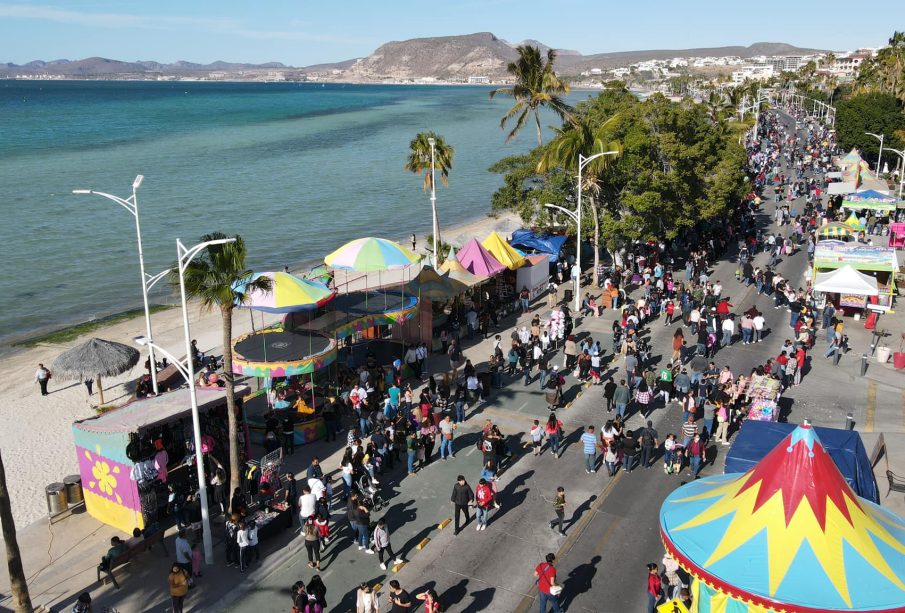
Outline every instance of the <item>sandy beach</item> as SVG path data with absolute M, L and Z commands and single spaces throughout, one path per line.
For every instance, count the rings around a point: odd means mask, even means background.
M 40 362 L 49 367 L 60 353 L 93 337 L 132 345 L 134 337 L 145 335 L 144 317 L 134 317 L 96 330 L 74 341 L 63 344 L 42 344 L 34 347 L 18 349 L 0 358 L 0 366 L 6 375 L 0 382 L 0 441 L 15 520 L 20 528 L 47 514 L 44 487 L 78 471 L 71 430 L 71 422 L 95 415 L 96 393 L 90 399 L 82 382 L 51 379 L 48 396 L 42 397 L 35 379 L 35 372 Z M 507 214 L 495 218 L 485 217 L 459 225 L 441 226 L 441 239 L 456 246 L 460 238 L 473 237 L 482 240 L 492 229 L 506 235 L 522 224 L 516 216 Z M 155 342 L 177 356 L 185 355 L 181 310 L 177 308 L 151 315 Z M 202 350 L 220 353 L 221 337 L 221 320 L 218 312 L 202 312 L 197 304 L 189 304 L 191 334 Z M 139 365 L 121 376 L 103 380 L 106 404 L 125 403 L 130 397 L 125 384 L 135 380 L 143 371 L 144 355 Z M 238 311 L 233 321 L 233 337 L 251 331 L 251 321 L 247 311 Z M 264 324 L 277 322 L 278 316 L 264 314 Z M 254 313 L 255 327 L 261 327 L 261 313 Z M 418 250 L 422 252 L 425 241 L 423 236 L 418 238 Z M 122 287 L 123 292 L 139 291 L 134 286 Z M 401 243 L 410 246 L 407 236 Z

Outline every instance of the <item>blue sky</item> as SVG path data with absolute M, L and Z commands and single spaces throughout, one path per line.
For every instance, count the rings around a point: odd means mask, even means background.
M 735 0 L 645 0 L 618 3 L 601 0 L 445 0 L 438 2 L 399 0 L 145 0 L 75 0 L 0 2 L 0 62 L 22 63 L 35 59 L 76 59 L 99 56 L 124 60 L 279 62 L 300 66 L 367 55 L 383 42 L 418 37 L 489 31 L 513 43 L 531 37 L 554 47 L 576 49 L 585 54 L 610 51 L 717 46 L 767 41 L 838 50 L 884 45 L 895 26 L 905 27 L 905 0 L 879 0 L 871 2 L 797 0 L 746 2 Z

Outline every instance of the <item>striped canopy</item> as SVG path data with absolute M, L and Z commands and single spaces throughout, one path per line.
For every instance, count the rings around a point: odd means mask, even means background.
M 287 313 L 317 308 L 330 301 L 335 295 L 335 291 L 318 281 L 303 279 L 284 272 L 264 272 L 254 274 L 250 281 L 263 277 L 271 278 L 272 286 L 271 291 L 264 291 L 257 289 L 252 289 L 245 296 L 247 284 L 242 284 L 235 287 L 235 291 L 245 297 L 238 306 L 255 310 L 272 313 Z
M 817 235 L 822 238 L 834 238 L 855 236 L 856 232 L 852 227 L 844 223 L 838 222 L 833 222 L 822 226 L 817 229 Z
M 386 270 L 406 268 L 420 260 L 420 256 L 392 241 L 380 238 L 367 237 L 351 241 L 325 257 L 324 263 L 334 268 L 352 270 L 363 272 L 374 272 Z

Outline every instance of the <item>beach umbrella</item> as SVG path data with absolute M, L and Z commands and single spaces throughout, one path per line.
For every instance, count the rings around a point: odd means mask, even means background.
M 822 226 L 817 229 L 817 236 L 823 238 L 834 238 L 854 236 L 856 232 L 852 227 L 844 223 L 838 222 L 833 222 Z
M 747 472 L 706 476 L 679 487 L 667 496 L 660 510 L 660 535 L 667 551 L 693 578 L 691 589 L 698 611 L 814 613 L 832 611 L 902 611 L 905 597 L 905 519 L 854 493 L 813 429 L 808 424 L 797 427 Z
M 373 272 L 386 270 L 406 268 L 420 260 L 420 256 L 392 241 L 380 238 L 367 237 L 354 240 L 344 245 L 325 257 L 324 262 L 329 266 L 340 269 L 354 270 L 360 272 Z
M 71 349 L 59 355 L 53 362 L 52 369 L 55 376 L 65 379 L 73 379 L 81 381 L 88 379 L 96 379 L 100 404 L 104 404 L 102 382 L 102 377 L 107 377 L 119 375 L 133 368 L 139 362 L 140 354 L 136 348 L 120 343 L 108 341 L 101 339 L 93 338 L 88 341 Z
M 506 242 L 501 235 L 494 231 L 482 242 L 482 246 L 496 258 L 501 263 L 511 270 L 514 270 L 523 266 L 527 263 L 524 257 L 519 252 Z
M 440 275 L 431 266 L 424 266 L 417 277 L 407 285 L 409 292 L 421 298 L 432 300 L 441 300 L 453 297 L 467 290 L 467 286 L 460 281 L 453 279 L 446 275 Z
M 270 313 L 287 313 L 317 308 L 329 302 L 335 295 L 335 291 L 319 281 L 300 278 L 286 272 L 263 272 L 254 274 L 247 282 L 235 285 L 233 289 L 236 293 L 244 295 L 246 285 L 261 277 L 267 277 L 271 279 L 271 289 L 267 291 L 252 289 L 237 306 Z
M 444 273 L 451 279 L 462 283 L 469 287 L 472 287 L 486 281 L 487 277 L 475 275 L 471 273 L 456 259 L 448 259 L 440 267 L 440 271 Z

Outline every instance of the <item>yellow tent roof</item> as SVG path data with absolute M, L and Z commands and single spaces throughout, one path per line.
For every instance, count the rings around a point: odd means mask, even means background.
M 440 266 L 439 270 L 444 273 L 447 273 L 450 278 L 465 284 L 471 287 L 487 280 L 487 278 L 475 275 L 470 272 L 456 259 L 451 258 L 444 261 Z
M 501 263 L 511 270 L 519 268 L 525 265 L 528 262 L 495 231 L 494 231 L 482 242 L 482 246 L 488 251 Z

